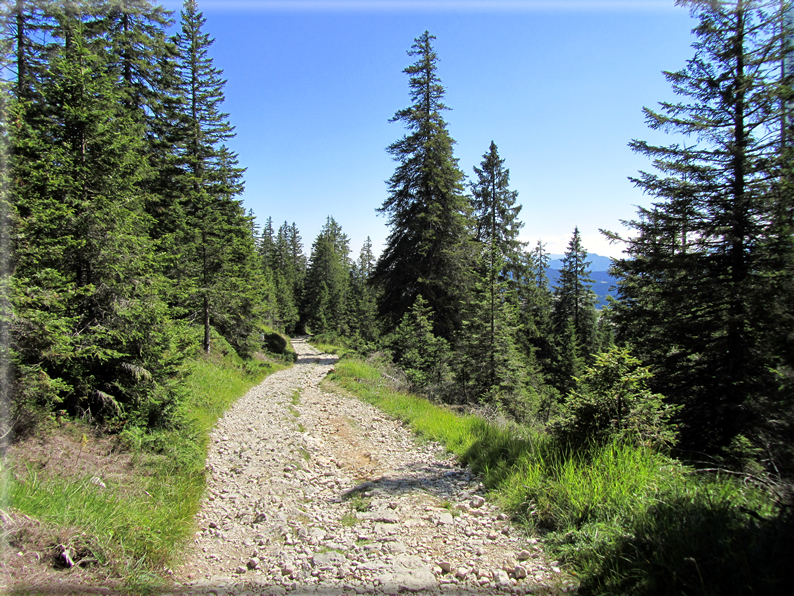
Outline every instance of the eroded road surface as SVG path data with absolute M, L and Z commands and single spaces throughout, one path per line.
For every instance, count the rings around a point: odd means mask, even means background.
M 558 593 L 568 584 L 556 563 L 546 559 L 537 541 L 521 533 L 499 510 L 487 502 L 480 481 L 434 443 L 416 441 L 407 427 L 357 399 L 320 389 L 320 382 L 334 366 L 336 357 L 320 353 L 300 339 L 292 342 L 300 357 L 295 367 L 271 375 L 237 402 L 219 422 L 212 435 L 208 458 L 208 489 L 197 518 L 198 530 L 184 565 L 175 572 L 175 593 L 255 594 L 460 593 Z

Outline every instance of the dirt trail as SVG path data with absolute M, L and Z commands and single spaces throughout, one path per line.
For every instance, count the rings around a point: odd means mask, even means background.
M 322 390 L 318 385 L 335 364 L 335 357 L 319 353 L 302 340 L 293 341 L 300 359 L 293 368 L 276 373 L 251 390 L 221 419 L 213 433 L 208 458 L 208 490 L 198 517 L 198 530 L 184 565 L 175 572 L 176 593 L 253 594 L 317 593 L 334 594 L 418 592 L 489 593 L 559 592 L 566 583 L 556 563 L 547 561 L 536 540 L 527 537 L 509 523 L 506 516 L 488 503 L 478 479 L 455 463 L 436 443 L 416 443 L 409 430 L 371 406 L 349 397 Z

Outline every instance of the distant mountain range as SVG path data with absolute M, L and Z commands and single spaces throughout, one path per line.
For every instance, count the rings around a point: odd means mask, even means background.
M 590 272 L 590 276 L 594 281 L 592 288 L 598 298 L 597 308 L 603 308 L 606 304 L 606 299 L 607 295 L 615 295 L 615 290 L 610 290 L 616 283 L 616 279 L 610 276 L 607 271 L 611 265 L 611 258 L 602 256 L 595 254 L 588 254 L 588 260 L 591 261 Z M 550 254 L 551 258 L 547 272 L 547 276 L 552 287 L 556 285 L 557 280 L 559 276 L 559 270 L 562 266 L 561 258 L 565 255 Z
M 611 264 L 611 258 L 602 256 L 595 254 L 588 254 L 587 260 L 591 262 L 591 271 L 596 272 L 602 271 L 607 272 Z M 562 266 L 562 259 L 565 255 L 555 254 L 549 254 L 550 259 L 549 268 L 559 270 Z

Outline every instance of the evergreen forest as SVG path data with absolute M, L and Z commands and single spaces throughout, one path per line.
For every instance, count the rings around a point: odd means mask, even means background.
M 236 134 L 223 105 L 225 79 L 211 58 L 211 43 L 197 0 L 186 0 L 177 15 L 147 0 L 9 0 L 5 12 L 0 103 L 0 285 L 0 351 L 4 413 L 0 433 L 12 441 L 42 432 L 59 420 L 83 420 L 101 431 L 163 452 L 165 444 L 149 438 L 186 428 L 187 376 L 197 362 L 231 354 L 248 373 L 270 361 L 289 365 L 288 337 L 302 335 L 342 347 L 346 357 L 384 365 L 403 389 L 448 409 L 476 414 L 526 438 L 531 431 L 585 461 L 605 446 L 626 445 L 664 455 L 700 474 L 722 474 L 757 488 L 773 503 L 767 512 L 743 517 L 745 526 L 769 522 L 790 530 L 794 487 L 794 133 L 791 117 L 793 73 L 782 67 L 792 40 L 784 18 L 788 2 L 744 0 L 684 0 L 697 22 L 692 58 L 679 70 L 663 73 L 679 100 L 644 112 L 650 129 L 686 135 L 693 144 L 658 145 L 631 139 L 630 149 L 648 158 L 648 171 L 626 173 L 651 201 L 620 231 L 601 231 L 624 252 L 611 262 L 616 294 L 598 310 L 588 255 L 578 228 L 573 228 L 557 281 L 549 283 L 546 245 L 521 241 L 524 211 L 495 138 L 470 172 L 463 172 L 455 155 L 434 35 L 427 31 L 415 38 L 404 73 L 410 102 L 391 117 L 403 132 L 387 149 L 396 166 L 378 206 L 390 233 L 380 255 L 369 239 L 356 255 L 341 224 L 330 215 L 311 241 L 294 224 L 247 211 L 241 199 L 246 173 L 227 144 Z M 576 561 L 571 535 L 559 539 L 561 553 Z M 592 584 L 594 592 L 627 590 L 627 585 Z M 508 454 L 520 441 L 498 442 L 490 445 Z M 775 593 L 774 581 L 756 593 Z

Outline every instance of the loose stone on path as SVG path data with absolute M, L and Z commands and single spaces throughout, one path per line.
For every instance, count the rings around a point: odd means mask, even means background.
M 184 565 L 175 573 L 174 593 L 255 594 L 319 593 L 326 594 L 401 593 L 504 593 L 561 592 L 568 585 L 555 562 L 547 561 L 536 540 L 523 535 L 487 500 L 480 481 L 433 442 L 416 442 L 410 431 L 366 402 L 320 389 L 320 383 L 333 367 L 336 357 L 320 353 L 300 339 L 292 341 L 299 356 L 296 366 L 271 375 L 237 402 L 218 423 L 213 432 L 206 465 L 208 472 L 207 491 L 197 518 L 198 529 Z

